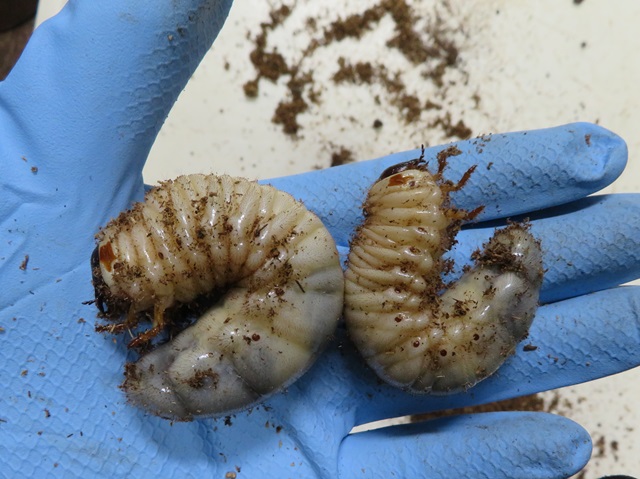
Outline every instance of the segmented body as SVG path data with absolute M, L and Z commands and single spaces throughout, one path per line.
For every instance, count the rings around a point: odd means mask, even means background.
M 537 307 L 539 289 L 542 281 L 542 265 L 540 245 L 525 226 L 513 225 L 497 232 L 482 252 L 476 254 L 476 266 L 453 285 L 446 287 L 440 275 L 450 266 L 441 257 L 453 244 L 461 222 L 474 215 L 449 206 L 449 192 L 462 187 L 463 180 L 457 186 L 442 180 L 442 161 L 437 174 L 432 175 L 420 161 L 415 160 L 402 167 L 390 168 L 371 189 L 364 206 L 365 220 L 352 241 L 345 278 L 345 317 L 350 336 L 368 363 L 382 379 L 393 385 L 415 392 L 448 393 L 466 389 L 494 372 L 514 350 L 517 343 L 526 337 Z
M 284 192 L 243 179 L 222 176 L 190 175 L 165 183 L 148 193 L 145 200 L 107 225 L 98 235 L 98 265 L 94 265 L 94 281 L 98 303 L 106 316 L 115 319 L 125 313 L 124 324 L 127 328 L 139 318 L 138 312 L 153 312 L 156 334 L 170 319 L 173 308 L 215 292 L 221 297 L 201 314 L 197 321 L 170 341 L 157 347 L 128 368 L 124 388 L 132 401 L 161 416 L 174 419 L 221 415 L 250 406 L 295 380 L 308 368 L 336 327 L 343 303 L 343 278 L 335 243 L 319 218 Z

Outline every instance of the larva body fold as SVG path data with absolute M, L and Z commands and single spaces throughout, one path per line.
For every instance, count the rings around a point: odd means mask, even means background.
M 250 406 L 290 384 L 307 370 L 333 333 L 343 305 L 343 275 L 334 241 L 318 217 L 284 192 L 243 179 L 209 175 L 188 175 L 165 183 L 149 192 L 144 200 L 111 222 L 98 234 L 97 252 L 92 259 L 97 302 L 105 317 L 119 322 L 102 329 L 118 331 L 135 326 L 142 316 L 153 316 L 154 328 L 134 340 L 145 344 L 171 323 L 181 307 L 197 304 L 198 320 L 170 340 L 146 353 L 134 364 L 127 365 L 123 388 L 132 402 L 165 418 L 174 419 L 224 415 Z
M 495 372 L 527 334 L 536 310 L 542 278 L 542 257 L 539 243 L 523 224 L 514 224 L 497 231 L 481 252 L 474 253 L 476 264 L 452 285 L 445 285 L 441 275 L 451 267 L 442 257 L 452 246 L 463 221 L 470 219 L 475 215 L 449 206 L 449 192 L 464 186 L 462 181 L 457 185 L 442 181 L 441 175 L 444 163 L 440 163 L 438 173 L 432 175 L 417 159 L 404 166 L 396 166 L 373 185 L 364 204 L 365 221 L 352 240 L 345 280 L 345 318 L 350 336 L 370 367 L 387 383 L 413 392 L 444 394 L 465 390 Z

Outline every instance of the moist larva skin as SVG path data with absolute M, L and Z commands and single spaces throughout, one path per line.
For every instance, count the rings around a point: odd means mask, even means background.
M 436 175 L 429 173 L 421 159 L 387 170 L 371 189 L 364 206 L 365 220 L 352 241 L 345 278 L 345 319 L 351 338 L 371 368 L 389 384 L 417 393 L 445 394 L 465 390 L 495 372 L 527 334 L 537 308 L 542 276 L 542 257 L 539 243 L 523 225 L 514 224 L 497 231 L 481 252 L 474 253 L 476 264 L 452 285 L 444 285 L 441 275 L 450 266 L 441 256 L 453 245 L 462 221 L 470 219 L 474 215 L 449 207 L 449 192 L 461 188 L 468 175 L 457 185 L 442 180 L 443 160 Z
M 334 241 L 318 217 L 284 192 L 243 179 L 221 176 L 189 175 L 165 183 L 148 193 L 145 200 L 109 223 L 98 235 L 97 253 L 92 260 L 97 301 L 105 317 L 117 320 L 124 312 L 125 318 L 120 322 L 102 329 L 120 331 L 138 323 L 140 312 L 153 317 L 155 329 L 141 343 L 147 342 L 172 320 L 177 306 L 186 304 L 213 292 L 221 297 L 200 314 L 196 322 L 165 343 L 145 354 L 134 364 L 127 365 L 123 387 L 131 401 L 162 417 L 183 420 L 199 417 L 224 415 L 251 406 L 291 383 L 306 371 L 334 331 L 343 306 L 343 275 Z

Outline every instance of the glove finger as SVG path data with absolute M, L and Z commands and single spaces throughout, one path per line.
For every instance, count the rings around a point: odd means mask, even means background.
M 568 477 L 582 469 L 589 459 L 592 447 L 589 435 L 581 426 L 565 418 L 544 413 L 513 412 L 509 413 L 488 413 L 444 418 L 423 423 L 389 427 L 351 435 L 344 440 L 340 450 L 340 477 L 403 477 L 446 478 L 457 477 L 527 479 L 558 477 Z
M 640 194 L 616 194 L 590 197 L 559 207 L 531 214 L 531 233 L 541 241 L 545 273 L 541 293 L 541 302 L 546 303 L 613 287 L 640 277 Z M 481 247 L 494 233 L 495 224 L 464 230 L 457 237 L 458 243 L 448 256 L 454 260 L 457 269 L 450 279 L 456 279 L 463 267 L 471 263 L 470 256 L 474 250 Z
M 463 189 L 452 195 L 454 205 L 471 211 L 481 205 L 485 207 L 478 220 L 487 220 L 512 216 L 573 201 L 603 188 L 615 180 L 623 170 L 627 160 L 627 147 L 621 138 L 597 125 L 577 123 L 548 129 L 493 135 L 450 144 L 460 151 L 459 155 L 448 157 L 448 167 L 444 173 L 445 178 L 457 182 L 472 165 L 478 165 Z M 384 170 L 391 166 L 420 156 L 420 150 L 411 150 L 377 159 L 303 174 L 264 181 L 299 198 L 322 218 L 339 245 L 347 246 L 355 228 L 362 222 L 361 208 L 368 191 Z M 449 147 L 438 146 L 425 150 L 425 159 L 430 161 L 430 168 L 437 169 L 437 154 Z
M 377 382 L 372 371 L 363 372 L 363 361 L 351 356 L 350 376 L 348 380 L 364 399 L 358 407 L 356 425 L 393 417 L 467 406 L 502 400 L 589 381 L 636 367 L 640 364 L 640 357 L 637 353 L 640 343 L 640 287 L 629 286 L 607 290 L 542 306 L 538 310 L 528 338 L 516 348 L 515 354 L 509 358 L 496 373 L 465 392 L 446 396 L 413 395 Z
M 136 1 L 115 0 L 107 2 L 70 1 L 60 14 L 45 23 L 35 31 L 17 65 L 0 87 L 0 122 L 5 140 L 0 141 L 0 156 L 4 161 L 2 182 L 8 185 L 20 185 L 24 190 L 44 193 L 42 185 L 49 185 L 66 194 L 75 191 L 74 201 L 85 200 L 89 190 L 96 204 L 109 204 L 114 192 L 122 192 L 111 212 L 127 207 L 131 198 L 142 194 L 142 167 L 157 133 L 174 102 L 221 28 L 232 0 Z M 32 174 L 28 165 L 36 165 L 39 175 Z M 23 156 L 28 163 L 27 167 L 20 160 Z

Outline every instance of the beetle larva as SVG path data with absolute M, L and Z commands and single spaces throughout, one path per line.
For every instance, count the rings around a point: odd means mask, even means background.
M 536 310 L 542 278 L 542 257 L 539 243 L 523 225 L 514 224 L 497 231 L 481 252 L 473 253 L 476 264 L 453 285 L 445 285 L 440 275 L 452 266 L 441 257 L 454 243 L 462 222 L 473 218 L 478 211 L 468 212 L 450 207 L 449 194 L 464 185 L 472 170 L 456 185 L 441 179 L 446 160 L 440 160 L 438 173 L 431 175 L 422 157 L 387 170 L 371 188 L 364 206 L 365 220 L 352 241 L 345 278 L 345 317 L 350 336 L 371 368 L 387 383 L 413 392 L 445 394 L 465 390 L 495 372 L 527 334 Z
M 334 240 L 319 218 L 286 193 L 251 181 L 223 176 L 189 175 L 167 182 L 149 192 L 143 201 L 111 222 L 97 234 L 98 245 L 92 257 L 96 302 L 103 316 L 116 322 L 101 329 L 118 332 L 135 327 L 145 314 L 153 318 L 153 327 L 132 341 L 134 346 L 149 346 L 154 336 L 180 320 L 181 306 L 215 294 L 217 300 L 209 299 L 195 323 L 141 357 L 136 363 L 127 365 L 123 387 L 131 401 L 165 418 L 186 420 L 196 417 L 225 415 L 250 406 L 291 383 L 309 367 L 335 329 L 342 309 L 344 280 Z

